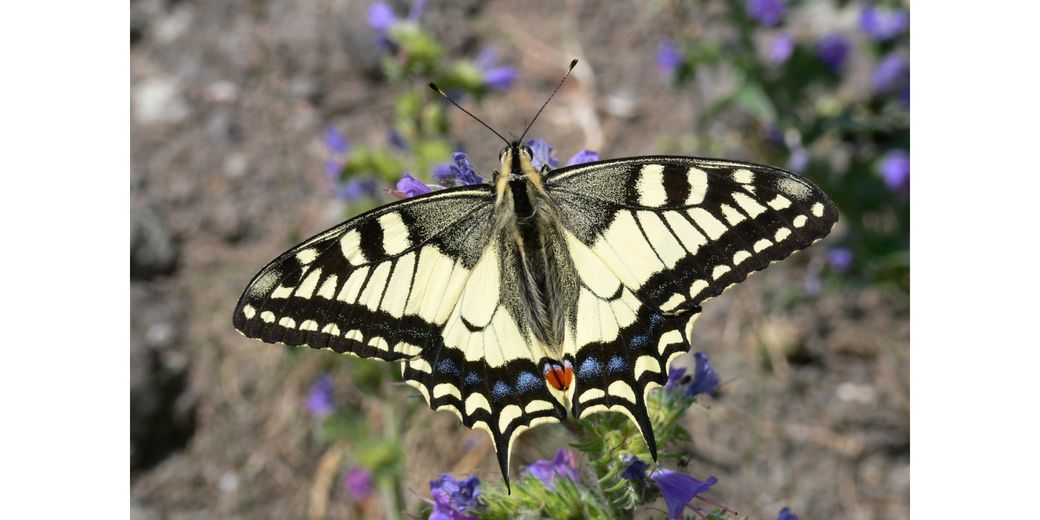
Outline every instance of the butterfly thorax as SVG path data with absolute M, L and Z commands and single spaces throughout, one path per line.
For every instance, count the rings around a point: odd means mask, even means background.
M 520 275 L 518 280 L 502 280 L 506 284 L 518 284 L 518 293 L 524 296 L 509 306 L 522 323 L 526 323 L 535 339 L 546 348 L 545 356 L 562 364 L 565 329 L 575 311 L 578 290 L 573 262 L 567 253 L 560 227 L 560 218 L 556 207 L 544 189 L 541 173 L 534 168 L 530 149 L 514 143 L 502 152 L 502 169 L 496 175 L 495 181 L 497 194 L 495 214 L 501 242 L 515 254 L 502 257 L 504 261 L 512 261 Z

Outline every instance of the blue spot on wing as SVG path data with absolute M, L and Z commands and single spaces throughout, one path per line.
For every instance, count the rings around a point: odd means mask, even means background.
M 633 337 L 629 342 L 629 347 L 632 349 L 641 349 L 646 347 L 649 343 L 649 335 L 645 334 L 641 334 Z
M 457 376 L 461 373 L 458 368 L 453 361 L 448 359 L 444 359 L 437 364 L 437 368 L 438 372 L 449 374 Z
M 583 361 L 579 368 L 578 372 L 580 377 L 590 377 L 599 375 L 601 371 L 601 364 L 593 357 L 589 357 Z
M 541 379 L 529 372 L 523 372 L 518 375 L 516 385 L 517 389 L 521 392 L 525 392 L 537 389 L 541 384 Z
M 623 372 L 625 368 L 626 364 L 624 359 L 620 356 L 614 356 L 609 360 L 608 365 L 608 371 L 612 373 L 619 372 Z
M 505 383 L 500 381 L 495 383 L 495 384 L 491 391 L 493 399 L 497 401 L 503 399 L 512 393 L 512 389 Z
M 474 372 L 470 372 L 465 376 L 464 381 L 466 384 L 473 385 L 478 384 L 482 382 L 482 378 Z

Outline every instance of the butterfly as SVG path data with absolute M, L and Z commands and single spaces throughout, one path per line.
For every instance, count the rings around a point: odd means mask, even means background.
M 645 405 L 650 392 L 666 382 L 670 361 L 689 351 L 688 336 L 704 302 L 737 282 L 827 235 L 838 218 L 836 207 L 818 187 L 792 172 L 752 163 L 678 156 L 647 156 L 599 161 L 552 170 L 533 167 L 533 152 L 521 139 L 506 142 L 491 183 L 450 188 L 388 204 L 353 218 L 295 246 L 264 267 L 250 281 L 233 313 L 233 325 L 247 337 L 401 363 L 403 379 L 423 396 L 432 409 L 453 412 L 465 426 L 489 433 L 507 486 L 510 454 L 516 436 L 528 428 L 602 412 L 620 412 L 636 423 L 655 461 L 656 443 Z

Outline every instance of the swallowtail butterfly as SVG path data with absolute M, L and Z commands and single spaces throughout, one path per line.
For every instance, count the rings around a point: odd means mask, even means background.
M 531 151 L 519 138 L 501 150 L 501 167 L 490 184 L 459 186 L 399 201 L 357 216 L 295 246 L 261 269 L 248 285 L 234 311 L 233 326 L 250 338 L 401 362 L 404 380 L 419 391 L 433 409 L 451 411 L 467 426 L 489 432 L 507 485 L 511 447 L 518 433 L 535 426 L 610 411 L 624 413 L 637 425 L 656 461 L 656 444 L 645 404 L 649 392 L 666 382 L 670 361 L 689 350 L 689 332 L 704 303 L 735 283 L 827 235 L 839 217 L 834 205 L 820 189 L 798 175 L 772 167 L 742 162 L 675 156 L 648 156 L 600 161 L 553 170 L 533 168 Z

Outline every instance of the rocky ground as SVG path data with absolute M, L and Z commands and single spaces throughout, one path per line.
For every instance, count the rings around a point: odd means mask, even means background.
M 255 270 L 292 244 L 339 221 L 346 209 L 324 185 L 322 129 L 337 123 L 351 140 L 384 143 L 394 93 L 379 80 L 371 34 L 364 24 L 366 3 L 332 0 L 307 2 L 134 0 L 131 13 L 133 107 L 131 197 L 132 493 L 133 518 L 292 518 L 306 516 L 323 451 L 299 402 L 329 355 L 310 351 L 288 363 L 283 349 L 244 339 L 231 328 L 230 317 L 236 298 Z M 695 440 L 689 472 L 720 477 L 715 495 L 740 513 L 766 520 L 787 504 L 804 518 L 892 519 L 909 517 L 909 303 L 895 288 L 842 288 L 806 296 L 803 282 L 821 261 L 826 242 L 754 277 L 709 304 L 697 327 L 696 348 L 708 352 L 723 378 L 735 378 L 718 397 L 691 411 L 687 419 Z M 479 109 L 494 127 L 517 131 L 539 105 L 571 56 L 584 64 L 541 120 L 535 133 L 556 143 L 564 157 L 585 146 L 612 158 L 654 152 L 663 138 L 688 131 L 696 103 L 667 88 L 654 73 L 655 34 L 667 21 L 627 3 L 534 3 L 517 12 L 508 1 L 468 2 L 431 9 L 423 21 L 455 55 L 473 55 L 483 44 L 494 44 L 520 72 L 520 82 L 508 94 L 489 98 Z M 453 416 L 424 410 L 406 436 L 416 449 L 409 451 L 408 499 L 415 511 L 429 479 L 441 471 L 474 472 L 486 479 L 498 478 L 492 456 L 465 456 L 465 446 L 487 446 L 486 435 L 461 429 Z M 460 115 L 454 123 L 479 168 L 492 169 L 498 146 L 483 129 Z M 338 518 L 358 515 L 333 489 L 326 516 Z M 519 459 L 545 453 L 531 447 Z

